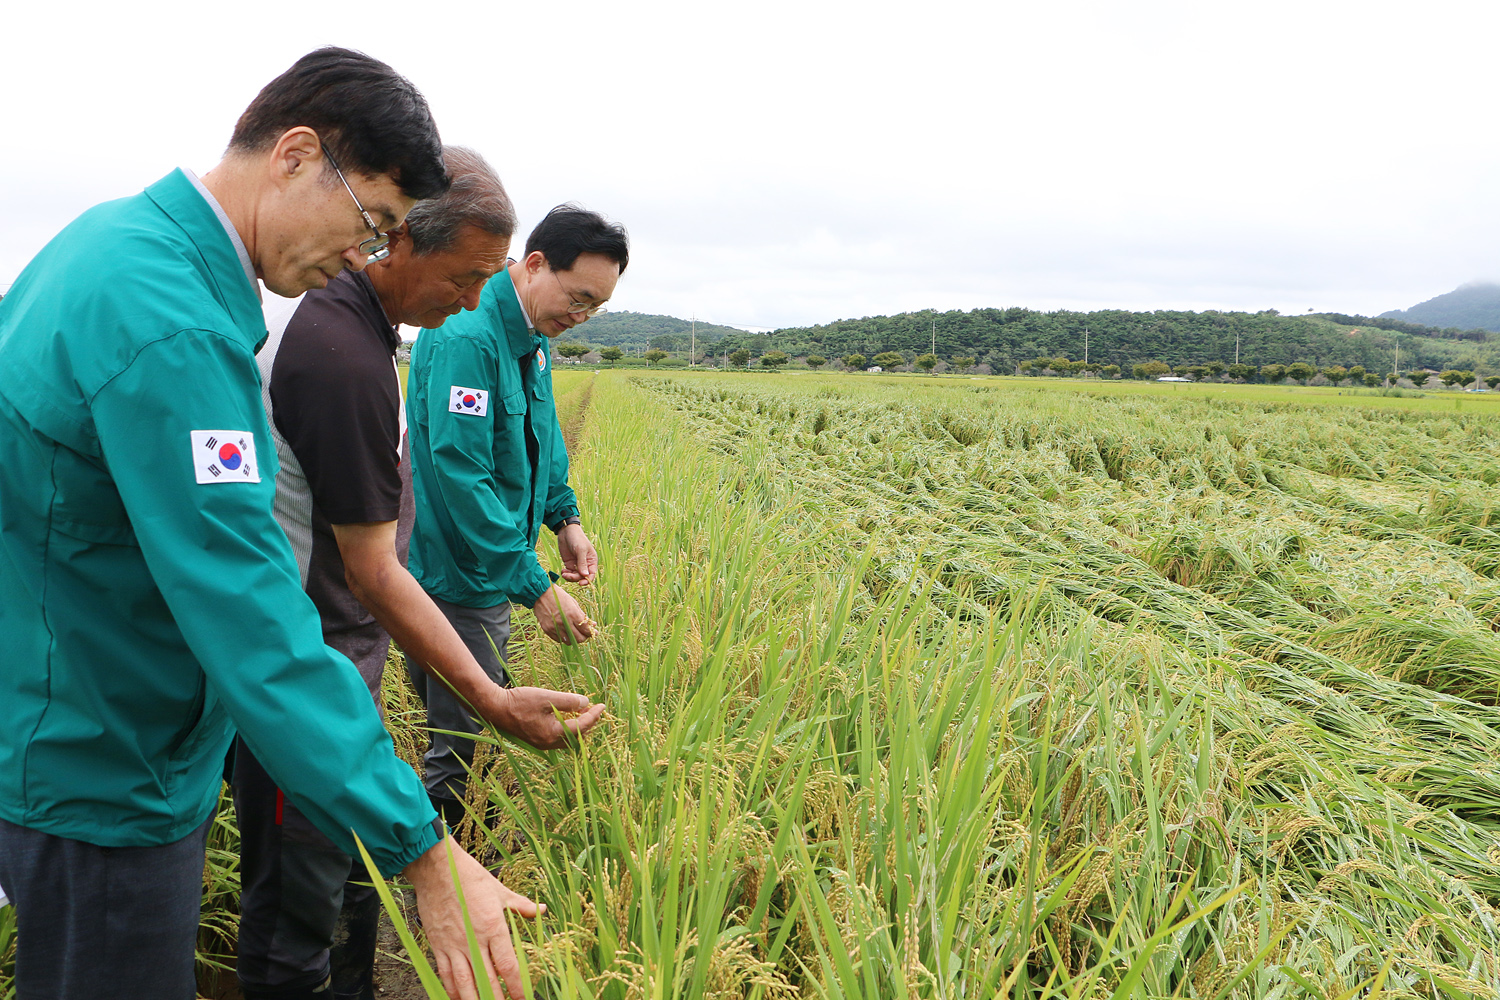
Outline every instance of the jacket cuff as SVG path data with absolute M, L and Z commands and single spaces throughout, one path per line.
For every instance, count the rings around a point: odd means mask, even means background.
M 420 827 L 421 832 L 414 846 L 397 854 L 382 858 L 374 858 L 384 877 L 391 879 L 441 841 L 444 835 L 441 819 L 434 810 L 434 819 Z
M 552 581 L 548 574 L 542 569 L 539 563 L 534 562 L 521 585 L 519 590 L 511 596 L 513 600 L 529 608 L 533 606 L 546 592 L 552 585 Z
M 574 505 L 568 505 L 548 513 L 546 520 L 547 527 L 555 533 L 559 530 L 565 520 L 569 518 L 577 518 L 581 516 L 578 507 Z

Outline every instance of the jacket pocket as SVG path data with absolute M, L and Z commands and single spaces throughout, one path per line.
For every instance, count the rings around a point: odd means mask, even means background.
M 175 738 L 169 753 L 170 760 L 175 763 L 191 760 L 205 742 L 222 731 L 222 723 L 225 716 L 224 706 L 215 693 L 207 684 L 207 679 L 203 677 L 188 716 L 189 721 Z
M 523 389 L 519 389 L 507 395 L 502 400 L 502 405 L 505 412 L 511 415 L 520 415 L 526 413 L 526 404 L 525 393 Z

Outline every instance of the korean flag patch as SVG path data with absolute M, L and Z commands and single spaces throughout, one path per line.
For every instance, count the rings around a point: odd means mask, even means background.
M 450 399 L 450 412 L 483 416 L 487 413 L 488 392 L 482 390 L 459 386 L 451 386 Z
M 225 430 L 192 430 L 190 434 L 191 448 L 197 484 L 236 482 L 260 483 L 253 435 L 247 431 Z

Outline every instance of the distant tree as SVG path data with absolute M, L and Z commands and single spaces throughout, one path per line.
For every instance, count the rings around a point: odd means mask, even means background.
M 1172 368 L 1171 370 L 1174 375 L 1185 378 L 1192 377 L 1188 366 L 1184 365 L 1179 365 Z
M 1113 364 L 1109 364 L 1104 366 L 1100 369 L 1100 373 L 1105 377 L 1113 379 L 1119 376 L 1121 371 L 1120 366 Z
M 1364 385 L 1371 388 L 1378 387 L 1382 380 L 1380 376 L 1374 373 L 1367 372 L 1360 378 Z
M 1287 377 L 1286 366 L 1278 364 L 1268 364 L 1263 366 L 1258 370 L 1265 382 L 1273 384 L 1280 383 Z
M 783 352 L 776 350 L 766 352 L 761 356 L 759 360 L 762 367 L 773 368 L 778 368 L 788 363 L 789 357 Z
M 649 364 L 654 365 L 667 357 L 667 352 L 654 348 L 649 350 L 643 355 Z
M 827 363 L 827 359 L 819 355 L 813 354 L 805 357 L 805 363 L 811 368 L 819 368 Z
M 553 350 L 560 356 L 566 358 L 577 358 L 589 353 L 590 349 L 587 345 L 574 342 L 568 342 L 557 345 Z
M 601 359 L 608 362 L 612 365 L 623 357 L 623 352 L 621 348 L 617 346 L 609 346 L 600 350 Z
M 1132 370 L 1133 376 L 1138 379 L 1148 380 L 1157 378 L 1171 373 L 1171 367 L 1160 361 L 1155 360 L 1133 365 Z
M 929 373 L 939 362 L 939 358 L 934 354 L 928 353 L 917 357 L 914 365 Z
M 1226 367 L 1222 362 L 1216 361 L 1212 361 L 1205 366 L 1209 375 L 1214 378 L 1219 378 L 1225 373 Z
M 1053 359 L 1048 357 L 1039 357 L 1031 360 L 1031 367 L 1036 370 L 1039 375 L 1048 370 L 1052 369 Z
M 1484 382 L 1489 388 L 1493 390 L 1500 386 L 1500 375 L 1495 375 L 1484 378 Z
M 746 367 L 751 356 L 750 352 L 744 348 L 740 348 L 729 354 L 728 360 L 731 366 L 738 367 Z
M 1348 376 L 1354 383 L 1362 383 L 1367 372 L 1363 366 L 1355 365 L 1348 368 Z
M 950 358 L 950 364 L 953 369 L 958 370 L 966 370 L 974 366 L 975 360 L 974 356 L 960 355 L 955 355 Z
M 855 354 L 845 355 L 842 359 L 843 364 L 850 369 L 859 370 L 865 367 L 868 359 L 863 354 Z
M 1426 371 L 1420 370 L 1414 370 L 1407 373 L 1406 378 L 1413 383 L 1413 385 L 1419 388 L 1423 386 L 1430 376 Z
M 1286 376 L 1294 379 L 1303 384 L 1318 374 L 1318 370 L 1310 364 L 1303 362 L 1295 362 L 1285 367 Z
M 1227 367 L 1226 372 L 1233 378 L 1241 380 L 1248 381 L 1255 377 L 1256 373 L 1256 367 L 1246 364 L 1236 363 Z
M 1461 380 L 1463 373 L 1458 370 L 1450 369 L 1440 373 L 1438 377 L 1444 384 L 1450 387 L 1456 384 Z
M 1209 366 L 1205 365 L 1193 365 L 1187 367 L 1188 375 L 1196 380 L 1200 380 L 1209 375 Z
M 1017 368 L 1019 374 L 1025 375 L 1031 372 L 1034 366 L 1033 362 L 1024 360 L 1017 365 Z
M 889 351 L 874 355 L 873 359 L 874 364 L 886 369 L 892 368 L 905 363 L 905 359 L 899 353 Z
M 1475 374 L 1471 371 L 1465 370 L 1462 371 L 1459 384 L 1467 388 L 1472 383 L 1475 381 Z
M 1350 372 L 1342 366 L 1329 366 L 1321 369 L 1321 374 L 1332 384 L 1337 385 L 1350 377 Z

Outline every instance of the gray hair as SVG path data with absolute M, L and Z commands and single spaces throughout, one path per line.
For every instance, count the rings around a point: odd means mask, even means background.
M 408 214 L 407 223 L 414 254 L 423 255 L 448 251 L 455 245 L 464 227 L 473 226 L 494 236 L 513 237 L 517 223 L 515 209 L 499 178 L 484 158 L 472 150 L 457 146 L 444 146 L 443 159 L 453 182 L 447 193 L 439 197 L 418 202 Z

